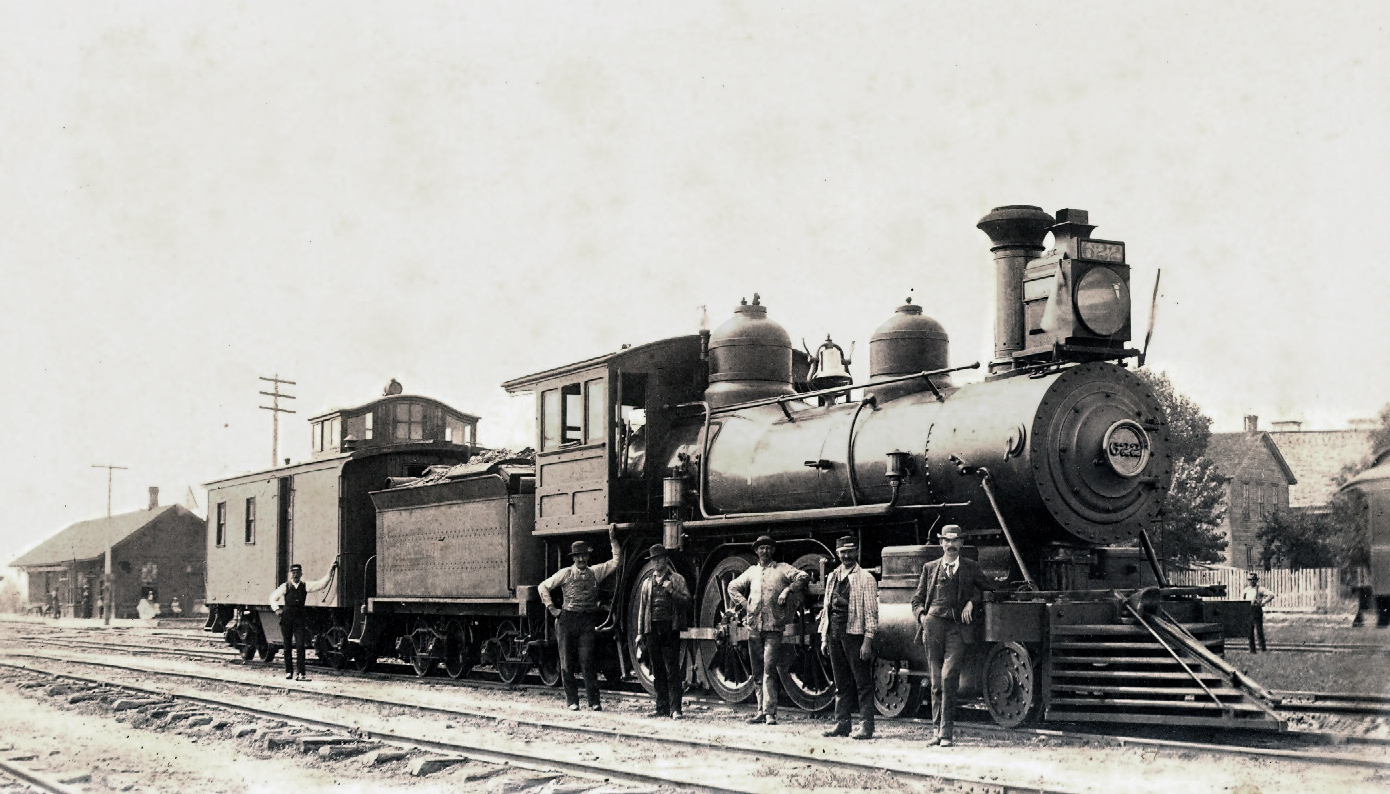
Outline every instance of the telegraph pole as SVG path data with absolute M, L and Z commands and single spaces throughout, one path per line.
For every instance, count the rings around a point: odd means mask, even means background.
M 273 406 L 260 406 L 261 409 L 272 411 L 273 420 L 272 439 L 272 468 L 279 465 L 278 446 L 278 413 L 295 413 L 295 411 L 279 407 L 279 399 L 296 399 L 291 395 L 280 393 L 280 385 L 297 385 L 294 381 L 278 379 L 278 372 L 273 378 L 260 377 L 260 380 L 269 382 L 273 384 L 273 392 L 260 391 L 259 393 L 273 398 Z
M 111 530 L 109 521 L 112 516 L 112 483 L 113 471 L 117 469 L 125 470 L 129 467 L 100 464 L 92 464 L 93 468 L 104 468 L 108 470 L 108 486 L 107 517 L 108 521 L 104 528 L 106 547 L 104 566 L 103 588 L 105 592 L 104 615 L 105 624 L 109 626 L 114 608 L 114 603 L 112 587 L 112 545 Z

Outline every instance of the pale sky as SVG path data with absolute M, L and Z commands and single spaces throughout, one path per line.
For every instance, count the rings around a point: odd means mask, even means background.
M 272 432 L 260 375 L 297 381 L 281 430 L 280 457 L 308 458 L 308 417 L 375 398 L 388 379 L 482 417 L 478 440 L 488 446 L 529 444 L 531 404 L 501 391 L 504 379 L 693 330 L 701 303 L 716 326 L 756 291 L 795 340 L 857 342 L 854 375 L 867 378 L 868 338 L 909 293 L 951 333 L 954 365 L 990 357 L 993 266 L 976 221 L 1004 203 L 1088 209 L 1098 237 L 1127 242 L 1140 342 L 1156 270 L 1164 273 L 1150 361 L 1229 431 L 1248 413 L 1335 429 L 1390 402 L 1384 239 L 1390 110 L 1389 6 L 1381 2 L 1303 3 L 428 3 L 33 3 L 0 1 L 0 364 L 12 380 L 0 402 L 13 423 L 0 467 L 0 563 L 74 522 L 106 513 L 106 464 L 115 464 L 114 512 L 144 508 L 150 485 L 170 504 L 209 480 L 268 467 Z

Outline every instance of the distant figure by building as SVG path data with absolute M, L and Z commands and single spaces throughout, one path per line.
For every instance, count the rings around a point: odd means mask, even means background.
M 1275 598 L 1275 593 L 1259 585 L 1259 578 L 1258 574 L 1251 572 L 1248 577 L 1247 586 L 1242 590 L 1241 599 L 1252 603 L 1251 626 L 1249 640 L 1249 649 L 1252 654 L 1257 653 L 1257 639 L 1259 651 L 1267 652 L 1263 620 L 1263 607 Z
M 826 576 L 823 607 L 819 628 L 822 638 L 821 652 L 830 657 L 835 688 L 835 726 L 823 734 L 828 737 L 851 736 L 852 715 L 856 709 L 860 712 L 861 726 L 854 739 L 873 739 L 875 725 L 874 684 L 871 669 L 872 645 L 878 624 L 878 603 L 877 580 L 859 565 L 859 543 L 853 536 L 837 540 L 836 549 L 842 564 Z
M 153 601 L 153 594 L 147 592 L 144 598 L 139 601 L 137 605 L 137 615 L 142 620 L 152 620 L 160 614 L 160 608 L 158 604 Z
M 308 635 L 306 602 L 308 593 L 320 591 L 327 588 L 338 566 L 336 560 L 323 578 L 307 583 L 302 581 L 302 565 L 291 564 L 288 581 L 280 585 L 269 597 L 269 603 L 280 619 L 286 675 L 287 680 L 295 677 L 294 663 L 297 659 L 298 680 L 308 680 L 305 674 L 305 657 Z
M 49 611 L 52 618 L 57 619 L 61 617 L 61 610 L 60 603 L 57 591 L 55 590 L 50 592 L 49 597 Z
M 643 582 L 638 595 L 638 623 L 646 638 L 647 654 L 651 664 L 655 691 L 655 709 L 650 716 L 681 719 L 684 681 L 681 672 L 681 653 L 680 632 L 684 628 L 691 597 L 685 578 L 674 569 L 667 549 L 660 543 L 651 547 L 649 556 L 654 567 L 652 575 Z
M 181 616 L 183 611 L 179 599 L 176 597 L 171 600 L 170 607 L 171 614 L 176 617 Z
M 804 588 L 809 578 L 808 574 L 788 564 L 773 561 L 776 545 L 773 538 L 764 534 L 755 541 L 753 548 L 759 560 L 728 586 L 728 596 L 736 607 L 746 611 L 745 623 L 750 632 L 749 645 L 752 678 L 759 683 L 756 690 L 758 707 L 757 713 L 749 719 L 749 723 L 777 724 L 779 661 L 784 629 L 787 624 L 787 603 L 789 595 Z

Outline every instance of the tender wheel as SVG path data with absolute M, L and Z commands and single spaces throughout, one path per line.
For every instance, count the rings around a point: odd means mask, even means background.
M 1012 728 L 1026 723 L 1033 717 L 1037 699 L 1037 679 L 1036 668 L 1031 655 L 1025 647 L 1016 643 L 1001 643 L 992 648 L 987 655 L 982 674 L 983 696 L 991 716 L 1001 726 Z
M 798 706 L 808 711 L 817 712 L 830 708 L 834 702 L 834 683 L 830 659 L 820 649 L 819 619 L 823 603 L 822 599 L 807 593 L 798 598 L 799 604 L 789 604 L 789 623 L 796 640 L 784 636 L 782 655 L 785 665 L 779 669 L 779 676 L 787 696 Z M 809 587 L 823 584 L 821 570 L 833 567 L 828 556 L 822 553 L 811 553 L 799 557 L 791 565 L 810 574 Z
M 497 658 L 495 665 L 501 680 L 509 685 L 515 685 L 523 681 L 530 667 L 530 662 L 526 658 L 526 651 L 521 633 L 511 621 L 502 621 L 494 637 Z
M 642 633 L 639 618 L 639 595 L 644 584 L 652 575 L 655 568 L 654 563 L 648 562 L 640 571 L 636 578 L 634 587 L 628 600 L 626 630 L 629 658 L 632 662 L 635 678 L 649 694 L 655 694 L 655 686 L 652 659 L 647 647 L 646 636 Z M 682 653 L 682 669 L 680 673 L 684 681 L 685 673 L 684 664 L 685 660 Z
M 239 654 L 244 662 L 249 662 L 254 659 L 257 649 L 256 634 L 248 624 L 243 620 L 236 627 L 228 632 L 231 636 L 228 642 L 237 648 Z
M 442 643 L 432 630 L 425 626 L 420 626 L 409 635 L 409 660 L 417 677 L 428 677 L 436 667 L 439 655 L 437 646 Z
M 899 662 L 882 659 L 877 659 L 873 669 L 875 692 L 875 707 L 879 714 L 887 718 L 909 717 L 914 716 L 921 706 L 923 699 L 922 677 L 909 674 L 910 670 L 906 662 Z
M 348 629 L 340 625 L 335 625 L 320 635 L 316 643 L 316 651 L 319 659 L 325 662 L 335 670 L 343 670 L 349 662 Z
M 367 673 L 372 671 L 375 667 L 377 656 L 375 652 L 363 645 L 352 657 L 352 663 L 355 670 L 360 673 Z
M 461 620 L 451 620 L 445 628 L 444 651 L 444 667 L 447 675 L 453 679 L 465 678 L 472 668 L 472 648 L 471 633 Z
M 754 559 L 747 555 L 727 557 L 716 565 L 704 587 L 699 617 L 699 627 L 713 633 L 713 639 L 699 639 L 699 658 L 710 686 L 725 701 L 736 703 L 746 701 L 755 695 L 756 682 L 753 678 L 747 631 L 732 615 L 731 609 L 733 605 L 728 599 L 727 588 L 730 583 L 750 567 Z

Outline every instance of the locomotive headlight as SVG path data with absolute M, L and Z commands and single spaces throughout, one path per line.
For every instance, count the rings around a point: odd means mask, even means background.
M 1149 460 L 1150 454 L 1150 442 L 1147 432 L 1136 422 L 1126 419 L 1114 423 L 1106 432 L 1103 439 L 1103 458 L 1114 472 L 1123 478 L 1133 478 L 1143 472 Z
M 1121 330 L 1129 319 L 1130 297 L 1127 284 L 1121 276 L 1108 267 L 1095 267 L 1088 270 L 1082 277 L 1076 287 L 1076 307 L 1080 318 L 1089 330 L 1098 335 L 1109 336 Z

